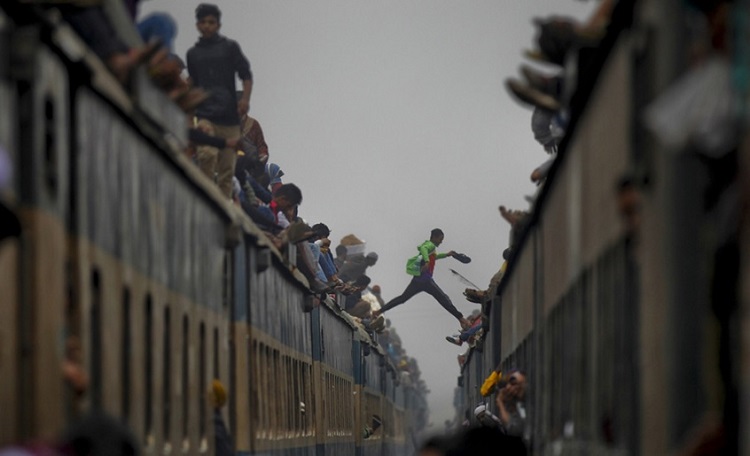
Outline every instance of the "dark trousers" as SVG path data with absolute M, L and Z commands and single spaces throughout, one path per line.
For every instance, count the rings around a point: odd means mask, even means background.
M 381 308 L 381 313 L 393 308 L 405 302 L 420 292 L 426 292 L 435 298 L 441 306 L 457 319 L 463 318 L 462 313 L 457 310 L 446 293 L 442 291 L 432 278 L 426 280 L 414 277 L 401 295 L 392 299 Z

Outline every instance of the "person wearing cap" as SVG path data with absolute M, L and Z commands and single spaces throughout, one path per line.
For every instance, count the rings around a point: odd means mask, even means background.
M 384 307 L 372 313 L 377 316 L 407 301 L 418 293 L 425 292 L 434 297 L 438 303 L 459 321 L 462 328 L 468 328 L 471 324 L 453 304 L 448 296 L 437 284 L 432 277 L 436 261 L 443 258 L 458 255 L 454 250 L 446 253 L 437 253 L 436 249 L 443 242 L 444 234 L 440 228 L 432 229 L 429 239 L 418 246 L 419 255 L 410 259 L 407 265 L 407 272 L 413 276 L 409 284 L 402 294 L 392 299 Z

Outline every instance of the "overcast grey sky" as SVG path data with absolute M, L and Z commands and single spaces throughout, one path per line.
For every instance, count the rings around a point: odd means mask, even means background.
M 447 270 L 452 267 L 483 289 L 502 263 L 501 253 L 508 244 L 509 226 L 499 215 L 498 205 L 525 210 L 528 206 L 523 197 L 536 191 L 528 175 L 548 157 L 533 138 L 530 128 L 531 110 L 515 103 L 504 89 L 504 79 L 517 76 L 524 49 L 533 47 L 532 17 L 560 14 L 583 20 L 598 2 L 574 0 L 315 0 L 214 0 L 223 13 L 221 33 L 239 42 L 252 67 L 255 81 L 249 113 L 260 122 L 270 149 L 270 161 L 281 165 L 286 181 L 299 185 L 305 195 L 299 214 L 310 223 L 324 222 L 331 227 L 333 245 L 350 232 L 367 241 L 367 250 L 379 253 L 379 262 L 367 272 L 387 300 L 401 293 L 409 281 L 404 264 L 435 226 L 444 229 L 445 240 L 439 251 L 457 250 L 474 258 L 467 266 L 449 258 L 439 261 L 434 278 L 466 316 L 478 307 L 462 298 L 465 286 Z M 386 313 L 399 334 L 409 355 L 417 358 L 428 388 L 432 422 L 439 430 L 445 420 L 453 417 L 453 392 L 459 372 L 456 356 L 465 350 L 450 344 L 443 338 L 458 331 L 457 321 L 425 293 Z M 149 0 L 142 4 L 141 16 L 157 10 L 171 13 L 179 27 L 175 50 L 182 57 L 198 38 L 193 11 L 200 1 L 174 0 Z

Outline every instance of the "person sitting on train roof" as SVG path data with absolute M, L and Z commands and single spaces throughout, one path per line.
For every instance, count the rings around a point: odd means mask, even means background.
M 503 205 L 499 206 L 499 211 L 502 217 L 511 224 L 510 243 L 511 248 L 515 246 L 524 230 L 529 217 L 529 212 L 518 210 L 509 210 Z
M 569 55 L 579 53 L 579 49 L 597 47 L 604 36 L 614 8 L 615 0 L 603 0 L 588 20 L 580 23 L 568 17 L 552 16 L 546 19 L 536 18 L 533 22 L 538 29 L 538 33 L 535 39 L 537 45 L 536 49 L 526 51 L 526 56 L 535 61 L 551 64 L 563 68 Z M 509 92 L 519 101 L 542 110 L 550 117 L 555 113 L 566 112 L 566 100 L 570 95 L 571 90 L 565 88 L 566 79 L 562 74 L 552 75 L 544 74 L 527 65 L 522 65 L 520 71 L 525 81 L 512 78 L 506 80 L 505 85 Z
M 584 22 L 579 22 L 571 18 L 558 16 L 552 16 L 545 19 L 537 18 L 532 21 L 538 29 L 536 40 L 537 48 L 526 52 L 527 57 L 540 61 L 560 66 L 564 66 L 568 55 L 580 48 L 596 46 L 604 36 L 615 5 L 615 0 L 603 0 L 588 19 Z
M 137 48 L 128 45 L 121 39 L 101 5 L 77 5 L 72 3 L 64 4 L 55 5 L 62 15 L 63 19 L 71 26 L 80 37 L 105 64 L 116 79 L 124 85 L 128 85 L 133 70 L 140 65 L 149 63 L 159 53 L 166 55 L 168 52 L 158 40 L 151 41 L 143 47 Z
M 283 185 L 281 177 L 285 174 L 276 163 L 267 163 L 259 168 L 257 156 L 253 152 L 249 157 L 243 149 L 247 147 L 241 140 L 239 147 L 235 171 L 235 175 L 240 181 L 248 194 L 254 193 L 259 200 L 256 205 L 262 203 L 269 204 L 275 191 Z M 250 189 L 246 186 L 249 185 Z
M 272 163 L 267 163 L 265 167 L 265 173 L 260 183 L 270 188 L 272 195 L 283 184 L 282 177 L 284 176 L 284 172 L 281 169 L 278 164 Z
M 217 6 L 212 4 L 200 4 L 196 9 L 197 28 L 201 36 L 198 41 L 187 53 L 187 66 L 190 79 L 194 85 L 207 91 L 211 95 L 196 108 L 196 118 L 212 125 L 216 136 L 227 138 L 240 136 L 240 116 L 248 112 L 253 80 L 249 62 L 236 42 L 218 34 L 221 27 L 221 12 Z M 198 166 L 212 180 L 217 173 L 217 184 L 222 192 L 227 198 L 231 197 L 232 183 L 236 159 L 236 151 L 228 148 L 219 149 L 203 146 L 198 148 L 196 155 Z M 235 78 L 236 74 L 242 81 L 242 96 L 238 101 L 235 89 Z
M 324 270 L 323 265 L 324 263 L 328 269 L 329 264 L 326 261 L 321 248 L 325 239 L 326 241 L 325 235 L 327 231 L 327 226 L 324 230 L 321 226 L 325 227 L 325 224 L 317 224 L 310 228 L 311 235 L 307 240 L 309 250 L 311 251 L 314 264 L 311 265 L 314 269 L 316 279 L 325 284 L 334 285 Z M 335 277 L 335 268 L 333 274 Z
M 436 283 L 433 278 L 433 272 L 437 260 L 450 256 L 455 256 L 456 252 L 452 250 L 446 253 L 437 253 L 436 249 L 444 241 L 444 232 L 437 228 L 431 231 L 430 238 L 418 246 L 419 255 L 409 260 L 406 271 L 413 276 L 409 284 L 402 294 L 392 299 L 380 309 L 374 312 L 376 316 L 404 303 L 418 293 L 426 292 L 435 298 L 441 306 L 458 320 L 463 328 L 468 328 L 471 324 L 453 304 L 448 296 Z
M 376 300 L 377 301 L 377 305 L 373 305 L 373 308 L 377 310 L 385 305 L 385 301 L 382 297 L 382 293 L 380 285 L 376 284 L 377 285 L 373 285 L 370 289 L 370 292 Z
M 385 329 L 386 325 L 384 317 L 382 315 L 375 317 L 372 312 L 380 308 L 378 300 L 368 288 L 370 280 L 366 275 L 362 275 L 354 282 L 357 286 L 357 292 L 347 297 L 345 304 L 347 313 L 360 319 L 366 332 L 374 338 L 373 332 L 382 333 Z M 363 290 L 360 285 L 365 282 L 368 283 Z
M 359 318 L 364 318 L 370 314 L 371 310 L 370 303 L 362 299 L 362 295 L 364 291 L 368 286 L 372 280 L 366 275 L 362 273 L 352 284 L 355 291 L 346 297 L 343 310 L 348 313 Z
M 466 288 L 463 293 L 466 300 L 473 303 L 482 305 L 482 311 L 486 313 L 487 304 L 491 302 L 496 292 L 501 280 L 505 273 L 508 263 L 507 261 L 510 256 L 511 252 L 510 248 L 505 248 L 502 254 L 504 260 L 499 269 L 491 278 L 488 287 L 484 290 L 480 290 L 473 288 Z
M 255 145 L 248 143 L 245 138 L 241 138 L 238 145 L 237 158 L 235 169 L 235 177 L 240 182 L 241 188 L 240 198 L 242 203 L 257 207 L 261 204 L 270 204 L 272 198 L 272 194 L 267 185 L 262 184 L 269 181 L 265 169 L 265 165 L 259 158 Z
M 369 267 L 375 265 L 378 259 L 378 254 L 375 252 L 370 252 L 365 255 L 361 254 L 348 254 L 344 263 L 341 267 L 339 273 L 339 278 L 344 281 L 349 282 L 355 280 L 366 272 Z
M 278 234 L 290 225 L 290 219 L 294 221 L 296 208 L 302 201 L 302 194 L 300 189 L 295 184 L 287 183 L 278 188 L 271 201 L 268 205 L 261 205 L 248 213 L 255 223 L 263 230 L 269 231 L 273 234 Z
M 481 332 L 483 329 L 483 324 L 484 318 L 480 311 L 475 310 L 469 318 L 471 325 L 469 328 L 462 330 L 459 334 L 451 336 L 446 336 L 446 340 L 451 343 L 460 346 L 465 342 L 469 342 L 469 346 L 473 348 L 476 342 L 477 338 L 481 337 Z
M 312 229 L 315 234 L 313 240 L 320 251 L 318 259 L 319 266 L 324 278 L 323 281 L 328 283 L 330 285 L 334 285 L 340 282 L 338 275 L 338 271 L 334 263 L 334 259 L 330 251 L 330 246 L 331 242 L 329 238 L 330 230 L 326 224 L 322 223 L 318 223 L 312 226 Z
M 181 66 L 179 58 L 170 54 L 167 44 L 158 37 L 143 40 L 148 44 L 141 46 L 131 46 L 121 38 L 113 21 L 117 20 L 117 8 L 109 7 L 98 2 L 69 0 L 71 1 L 41 2 L 43 6 L 56 8 L 64 19 L 87 45 L 103 62 L 113 76 L 127 89 L 130 83 L 133 72 L 137 67 L 144 65 L 148 67 L 148 74 L 153 82 L 167 93 L 173 101 L 177 102 L 183 110 L 187 110 L 202 98 L 206 94 L 192 89 L 180 78 Z M 171 91 L 175 86 L 179 86 L 179 91 Z
M 531 124 L 531 129 L 535 139 L 544 149 L 549 154 L 553 154 L 557 152 L 557 147 L 565 135 L 566 114 L 559 112 L 552 111 L 537 107 L 532 111 Z
M 380 308 L 378 300 L 368 288 L 370 283 L 370 279 L 367 275 L 363 274 L 353 282 L 354 292 L 348 295 L 344 303 L 344 311 L 350 315 L 359 319 L 362 323 L 366 332 L 374 339 L 374 332 L 380 334 L 384 331 L 386 326 L 385 319 L 382 315 L 374 316 L 373 311 Z
M 162 43 L 167 52 L 156 59 L 158 64 L 150 66 L 148 73 L 152 81 L 188 114 L 192 114 L 193 109 L 208 98 L 208 93 L 198 88 L 192 87 L 191 83 L 183 78 L 182 74 L 186 67 L 184 61 L 174 53 L 173 44 L 177 30 L 177 26 L 173 18 L 168 13 L 158 12 L 144 17 L 136 26 L 140 35 L 144 42 L 150 42 L 156 40 Z
M 254 147 L 259 161 L 263 165 L 268 164 L 269 154 L 269 149 L 264 134 L 259 121 L 246 113 L 241 116 L 240 125 L 242 138 Z
M 296 259 L 295 264 L 297 267 L 307 279 L 311 290 L 317 293 L 326 291 L 328 287 L 325 280 L 321 280 L 317 274 L 318 265 L 316 256 L 313 249 L 314 244 L 308 241 L 314 236 L 312 229 L 304 222 L 298 220 L 290 225 L 286 231 L 287 243 L 296 245 Z
M 337 269 L 340 269 L 346 261 L 347 253 L 347 248 L 344 244 L 340 244 L 336 246 L 335 251 L 336 255 L 334 259 L 334 264 Z
M 177 33 L 177 25 L 172 16 L 164 12 L 154 12 L 144 17 L 135 24 L 139 34 L 144 42 L 149 42 L 156 37 L 168 50 L 170 53 L 174 52 L 174 40 Z

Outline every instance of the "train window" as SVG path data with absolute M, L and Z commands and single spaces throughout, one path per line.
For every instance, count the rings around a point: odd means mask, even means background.
M 300 376 L 299 380 L 301 389 L 300 394 L 300 417 L 301 435 L 305 436 L 309 435 L 309 421 L 308 416 L 314 416 L 313 403 L 312 397 L 309 393 L 309 384 L 308 363 L 302 363 L 300 367 Z
M 144 405 L 145 415 L 144 419 L 146 439 L 146 447 L 153 445 L 153 353 L 152 349 L 154 345 L 153 310 L 153 304 L 151 295 L 147 294 L 145 304 L 145 338 L 144 349 L 145 371 L 145 386 Z
M 380 396 L 377 394 L 369 392 L 363 392 L 364 398 L 363 411 L 362 409 L 361 416 L 362 422 L 366 425 L 370 426 L 371 417 L 376 414 L 382 416 L 384 415 L 380 409 Z M 376 434 L 370 438 L 378 438 L 378 436 L 382 434 Z M 386 404 L 386 411 L 389 405 L 390 404 Z
M 80 322 L 80 300 L 76 299 L 76 281 L 74 277 L 74 268 L 71 259 L 67 258 L 65 264 L 66 276 L 65 274 L 66 286 L 65 319 L 66 340 L 65 349 L 66 358 L 72 359 L 75 353 L 78 362 L 84 362 L 81 358 L 82 352 L 82 346 Z M 74 417 L 81 404 L 74 395 L 69 394 L 66 403 L 66 413 L 69 418 Z
M 132 329 L 131 322 L 131 301 L 130 290 L 124 287 L 122 297 L 122 331 L 121 335 L 122 339 L 121 348 L 121 375 L 122 379 L 121 400 L 121 406 L 123 419 L 128 422 L 130 418 L 131 409 L 130 402 L 131 380 L 131 351 L 132 337 L 131 333 Z
M 326 372 L 325 374 L 324 381 L 323 404 L 324 408 L 325 424 L 326 435 L 329 436 L 333 435 L 332 432 L 333 427 L 331 410 L 331 406 L 330 404 L 333 394 L 331 382 L 331 377 L 330 373 Z
M 288 357 L 287 358 L 287 371 L 286 375 L 288 392 L 289 392 L 289 415 L 287 419 L 288 429 L 286 434 L 290 437 L 295 437 L 299 435 L 299 395 L 298 372 L 298 360 Z
M 251 404 L 256 405 L 251 408 L 251 416 L 252 430 L 254 430 L 256 438 L 258 437 L 258 431 L 260 427 L 259 387 L 258 365 L 257 365 L 259 357 L 258 344 L 257 340 L 252 340 L 251 357 L 250 382 L 250 394 Z
M 338 421 L 336 413 L 336 403 L 338 384 L 337 379 L 334 375 L 330 374 L 330 384 L 328 402 L 328 411 L 330 419 L 330 428 L 332 432 L 332 435 L 338 435 Z
M 288 396 L 289 407 L 288 405 L 289 415 L 287 421 L 287 436 L 291 438 L 297 436 L 298 434 L 299 406 L 298 385 L 297 380 L 294 375 L 296 371 L 296 365 L 297 361 L 287 356 L 286 371 L 286 376 L 287 380 L 286 385 Z
M 223 278 L 222 303 L 224 310 L 228 307 L 232 298 L 232 289 L 233 285 L 232 281 L 233 261 L 233 257 L 230 251 L 227 252 L 224 257 L 223 270 Z
M 102 296 L 101 277 L 98 269 L 94 268 L 91 273 L 91 292 L 90 323 L 91 328 L 90 333 L 90 341 L 91 389 L 92 407 L 99 410 L 102 406 L 102 345 L 102 330 L 101 326 L 102 322 Z
M 312 387 L 313 389 L 312 378 L 312 365 L 305 363 L 302 370 L 302 384 L 304 388 L 304 395 L 302 399 L 305 405 L 304 409 L 304 413 L 302 413 L 302 421 L 305 431 L 304 435 L 315 435 L 315 426 L 313 426 L 315 411 L 315 402 L 313 399 Z
M 206 328 L 204 322 L 200 322 L 199 331 L 199 350 L 198 373 L 198 383 L 199 393 L 197 396 L 199 413 L 198 414 L 200 445 L 201 452 L 208 452 L 207 433 L 207 421 L 210 419 L 207 415 L 207 405 L 204 396 L 207 392 L 206 365 Z
M 271 406 L 271 402 L 273 402 L 273 393 L 272 380 L 275 375 L 275 366 L 273 362 L 273 351 L 269 346 L 265 346 L 265 353 L 266 363 L 265 365 L 268 370 L 264 375 L 264 383 L 263 381 L 265 404 L 264 411 L 266 415 L 265 418 L 265 428 L 266 434 L 269 439 L 274 437 L 274 418 L 273 409 Z
M 257 418 L 255 430 L 257 438 L 261 439 L 265 438 L 265 402 L 262 398 L 266 397 L 266 391 L 264 387 L 264 371 L 263 367 L 265 364 L 265 348 L 263 344 L 256 342 L 254 361 L 253 383 L 255 384 L 257 411 L 256 409 Z
M 183 453 L 189 449 L 188 426 L 190 413 L 189 406 L 189 362 L 188 358 L 189 352 L 189 318 L 184 314 L 182 323 L 181 358 L 181 368 L 182 414 L 182 421 Z
M 335 375 L 331 375 L 331 386 L 329 392 L 328 406 L 329 408 L 329 415 L 331 419 L 331 429 L 333 435 L 339 435 L 339 422 L 337 412 L 336 402 L 338 386 L 338 379 Z
M 294 388 L 294 381 L 292 377 L 292 359 L 288 356 L 284 356 L 282 360 L 281 367 L 283 371 L 281 379 L 283 379 L 281 387 L 282 389 L 281 393 L 285 404 L 284 410 L 287 410 L 284 414 L 284 435 L 287 439 L 293 435 L 294 421 L 296 414 L 293 407 L 294 397 L 291 390 Z
M 282 408 L 286 398 L 283 397 L 282 383 L 283 383 L 282 371 L 280 355 L 279 351 L 274 349 L 272 352 L 272 364 L 273 380 L 275 381 L 270 382 L 271 389 L 270 402 L 275 402 L 276 407 L 271 408 L 272 418 L 272 424 L 271 428 L 272 436 L 277 438 L 283 436 L 282 428 L 283 426 L 281 414 L 284 413 L 284 409 L 278 407 L 281 406 Z
M 270 398 L 265 401 L 269 403 L 267 407 L 269 422 L 268 426 L 269 438 L 274 439 L 277 435 L 277 414 L 275 409 L 279 406 L 275 380 L 278 374 L 276 352 L 272 348 L 268 347 L 268 366 L 269 372 L 266 384 L 267 398 Z M 274 407 L 269 406 L 271 402 L 274 402 Z
M 331 405 L 333 413 L 335 426 L 334 424 L 335 434 L 338 435 L 342 435 L 341 410 L 343 408 L 341 403 L 337 403 L 336 399 L 342 397 L 338 394 L 341 390 L 341 380 L 338 376 L 334 376 L 334 389 L 333 394 L 334 394 L 331 398 Z
M 299 429 L 298 435 L 303 436 L 307 435 L 307 413 L 311 412 L 310 408 L 312 405 L 306 390 L 306 374 L 307 364 L 301 361 L 298 363 L 298 374 L 297 379 L 299 390 L 298 394 L 299 394 L 297 406 L 298 410 L 297 416 L 299 417 L 298 423 Z
M 264 343 L 259 343 L 258 352 L 256 358 L 256 370 L 259 397 L 258 398 L 259 414 L 258 438 L 265 439 L 269 437 L 269 433 L 270 419 L 268 409 L 269 409 L 270 395 L 269 389 L 267 383 L 267 378 L 271 367 L 269 349 Z
M 219 332 L 218 328 L 214 328 L 213 333 L 213 378 L 218 379 L 220 378 L 220 367 L 219 352 L 220 354 L 219 347 Z
M 163 348 L 162 383 L 162 421 L 163 435 L 165 442 L 165 446 L 169 445 L 169 441 L 171 437 L 171 388 L 172 384 L 171 371 L 171 317 L 169 305 L 167 304 L 164 310 L 163 333 L 162 350 Z
M 43 127 L 44 129 L 43 149 L 44 159 L 44 184 L 49 196 L 54 199 L 57 195 L 58 185 L 58 160 L 56 150 L 56 124 L 55 105 L 51 96 L 47 95 L 44 101 L 44 108 L 45 118 Z

